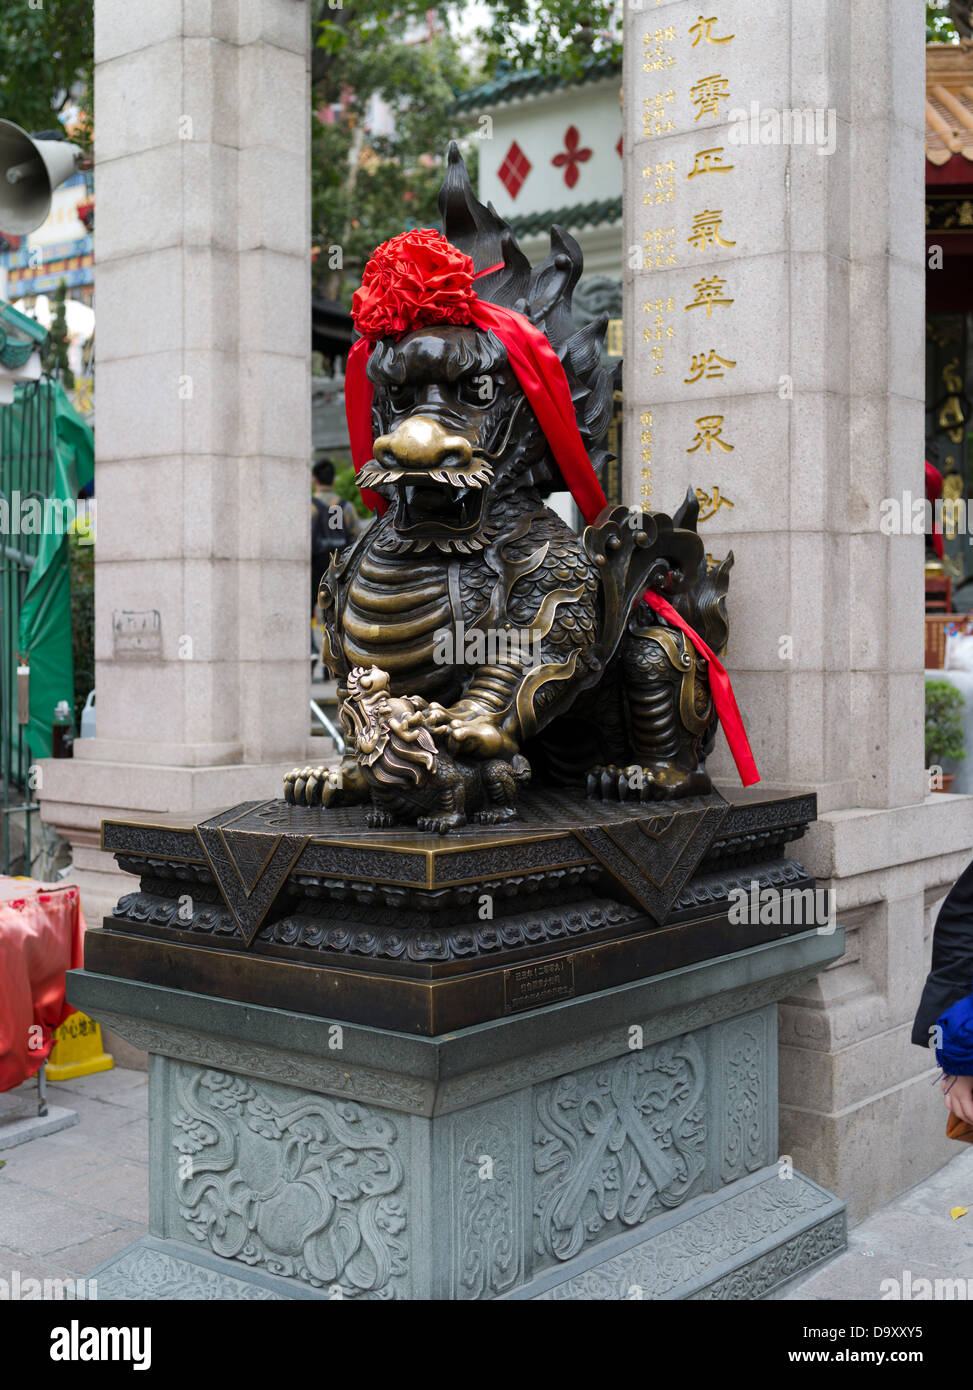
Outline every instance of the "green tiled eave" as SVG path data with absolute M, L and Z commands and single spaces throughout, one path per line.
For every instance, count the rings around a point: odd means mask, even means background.
M 47 338 L 47 330 L 5 301 L 0 300 L 0 364 L 12 371 L 24 365 L 32 354 Z
M 556 74 L 546 74 L 536 70 L 517 70 L 499 75 L 490 82 L 458 94 L 453 104 L 453 111 L 478 109 L 533 96 L 543 92 L 585 84 L 621 74 L 621 61 L 610 58 L 601 58 L 588 63 L 579 75 L 567 78 Z
M 620 222 L 622 217 L 622 197 L 571 205 L 553 210 L 545 210 L 508 218 L 512 229 L 518 238 L 548 232 L 551 226 L 555 224 L 568 228 L 579 228 Z

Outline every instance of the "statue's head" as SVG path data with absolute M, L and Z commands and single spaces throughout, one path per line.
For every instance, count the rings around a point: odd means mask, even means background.
M 576 332 L 570 299 L 583 265 L 578 243 L 558 228 L 551 229 L 552 252 L 532 271 L 506 222 L 474 197 L 459 150 L 451 144 L 440 204 L 445 234 L 426 229 L 406 233 L 379 248 L 368 267 L 352 308 L 357 328 L 371 344 L 363 374 L 371 391 L 371 456 L 359 470 L 359 485 L 380 496 L 390 513 L 390 527 L 404 548 L 466 552 L 482 548 L 503 524 L 504 500 L 522 489 L 535 488 L 542 495 L 581 484 L 597 492 L 597 476 L 610 456 L 603 446 L 613 407 L 614 372 L 600 364 L 607 314 Z

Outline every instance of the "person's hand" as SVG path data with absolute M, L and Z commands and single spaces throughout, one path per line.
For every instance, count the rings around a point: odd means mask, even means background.
M 957 1077 L 944 1077 L 941 1086 L 944 1093 L 946 1106 L 957 1118 L 973 1125 L 973 1076 L 961 1076 Z

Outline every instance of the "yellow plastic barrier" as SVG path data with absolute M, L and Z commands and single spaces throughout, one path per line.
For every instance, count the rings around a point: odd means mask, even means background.
M 113 1056 L 105 1053 L 99 1025 L 81 1012 L 76 1012 L 55 1031 L 55 1042 L 49 1057 L 47 1067 L 47 1079 L 52 1082 L 60 1082 L 114 1068 Z

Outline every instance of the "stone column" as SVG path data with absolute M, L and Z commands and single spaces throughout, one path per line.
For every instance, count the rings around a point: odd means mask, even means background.
M 282 773 L 308 752 L 310 361 L 309 75 L 310 17 L 306 0 L 157 0 L 148 8 L 120 0 L 96 0 L 97 399 L 96 681 L 98 738 L 76 742 L 74 761 L 43 764 L 42 815 L 71 840 L 86 914 L 97 921 L 124 888 L 111 859 L 98 849 L 100 821 L 105 814 L 201 810 L 278 794 Z
M 721 0 L 704 15 L 688 0 L 628 6 L 625 37 L 626 245 L 626 499 L 671 512 L 689 485 L 700 490 L 706 551 L 720 558 L 733 547 L 728 663 L 765 786 L 816 790 L 821 818 L 801 856 L 835 894 L 850 945 L 845 957 L 781 1008 L 781 1150 L 845 1199 L 857 1218 L 947 1158 L 941 1098 L 930 1085 L 930 1063 L 907 1039 L 928 957 L 929 911 L 970 857 L 973 803 L 967 798 L 926 796 L 923 741 L 923 542 L 920 536 L 884 536 L 879 528 L 881 500 L 921 492 L 923 449 L 923 218 L 924 42 L 921 14 L 882 0 L 864 10 L 837 0 Z M 712 767 L 720 780 L 736 776 L 722 740 Z

